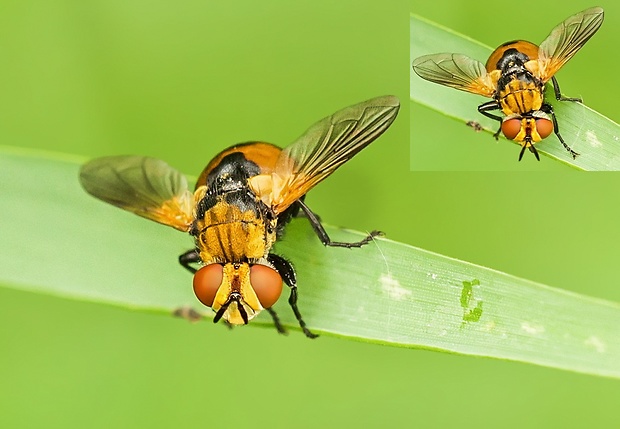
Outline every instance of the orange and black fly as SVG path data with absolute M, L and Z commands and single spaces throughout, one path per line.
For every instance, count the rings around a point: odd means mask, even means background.
M 193 286 L 197 299 L 215 311 L 214 323 L 222 319 L 232 325 L 246 324 L 265 308 L 270 313 L 279 332 L 285 331 L 272 307 L 281 295 L 283 282 L 290 287 L 289 303 L 305 335 L 312 338 L 316 336 L 306 327 L 297 305 L 297 283 L 295 270 L 290 262 L 270 251 L 274 243 L 283 234 L 285 225 L 301 210 L 324 245 L 349 248 L 364 246 L 380 233 L 375 230 L 361 241 L 351 243 L 331 241 L 317 216 L 304 202 L 305 194 L 382 134 L 396 118 L 399 108 L 399 100 L 391 95 L 372 99 L 343 109 L 315 124 L 285 150 L 269 143 L 253 142 L 236 145 L 221 152 L 207 165 L 199 177 L 194 192 L 190 192 L 185 176 L 161 160 L 140 156 L 116 156 L 94 159 L 81 167 L 80 180 L 85 190 L 97 198 L 143 217 L 188 233 L 194 238 L 195 247 L 179 256 L 180 264 L 194 274 Z
M 500 127 L 494 135 L 497 140 L 501 131 L 507 139 L 515 141 L 522 145 L 519 161 L 527 147 L 539 160 L 539 155 L 534 145 L 554 132 L 566 150 L 575 158 L 578 154 L 567 145 L 560 134 L 557 120 L 552 105 L 544 100 L 545 85 L 548 81 L 552 82 L 556 100 L 582 102 L 580 98 L 566 98 L 562 96 L 557 80 L 554 76 L 596 32 L 602 24 L 604 15 L 603 8 L 595 7 L 583 11 L 568 18 L 553 29 L 550 34 L 539 46 L 526 41 L 520 40 L 504 43 L 493 52 L 485 65 L 476 60 L 461 54 L 446 53 L 427 55 L 417 58 L 413 62 L 413 70 L 421 77 L 432 82 L 494 99 L 478 106 L 478 111 L 484 115 L 500 122 Z M 501 110 L 504 117 L 490 112 L 494 110 Z

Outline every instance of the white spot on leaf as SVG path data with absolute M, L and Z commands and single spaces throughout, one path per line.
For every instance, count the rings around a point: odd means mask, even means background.
M 489 321 L 489 322 L 485 324 L 483 329 L 488 332 L 490 332 L 494 330 L 496 326 L 495 322 L 493 321 Z
M 521 329 L 527 333 L 528 334 L 533 335 L 537 335 L 542 333 L 546 330 L 543 326 L 539 325 L 535 325 L 528 322 L 522 322 L 521 325 Z
M 399 282 L 395 279 L 389 274 L 382 274 L 379 280 L 381 284 L 383 291 L 391 298 L 397 300 L 401 300 L 408 296 L 412 295 L 412 292 L 402 287 Z
M 587 142 L 593 147 L 597 148 L 602 146 L 602 144 L 598 139 L 594 131 L 590 130 L 588 130 L 585 135 L 586 137 Z
M 594 348 L 597 352 L 602 353 L 606 352 L 607 347 L 605 343 L 599 338 L 595 336 L 590 336 L 584 343 L 588 346 Z

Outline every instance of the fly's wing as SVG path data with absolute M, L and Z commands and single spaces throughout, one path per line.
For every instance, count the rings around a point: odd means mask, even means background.
M 492 98 L 495 94 L 496 86 L 482 63 L 462 54 L 442 53 L 422 56 L 415 59 L 412 64 L 414 71 L 422 78 L 429 81 L 460 90 Z
M 187 178 L 164 162 L 153 158 L 136 156 L 111 156 L 92 160 L 82 166 L 79 177 L 83 188 L 91 195 L 106 202 L 146 218 L 172 227 L 179 230 L 187 232 L 192 222 L 193 202 L 193 195 L 188 189 Z
M 390 125 L 397 115 L 400 106 L 398 98 L 391 96 L 382 96 L 343 109 L 316 123 L 294 142 L 283 150 L 278 159 L 274 171 L 271 175 L 260 175 L 250 179 L 250 184 L 266 204 L 271 206 L 277 214 L 282 212 L 294 202 L 303 196 L 313 187 L 381 135 Z
M 604 16 L 603 8 L 595 7 L 583 11 L 570 17 L 554 28 L 550 34 L 541 44 L 539 50 L 539 77 L 543 82 L 547 82 L 563 65 L 573 57 L 576 53 L 596 32 L 602 24 Z

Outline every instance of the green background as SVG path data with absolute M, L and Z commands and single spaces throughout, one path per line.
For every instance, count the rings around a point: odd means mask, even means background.
M 564 171 L 572 168 L 544 156 L 539 163 L 531 153 L 525 153 L 522 161 L 517 163 L 520 147 L 504 138 L 496 142 L 488 132 L 475 132 L 461 121 L 446 117 L 440 113 L 413 103 L 410 111 L 412 128 L 416 132 L 411 134 L 411 170 L 460 171 L 466 170 L 475 171 Z M 574 1 L 569 3 L 558 1 L 539 2 L 534 6 L 455 1 L 425 2 L 410 0 L 410 10 L 418 15 L 464 35 L 489 47 L 489 53 L 502 43 L 520 38 L 540 45 L 554 27 L 570 16 L 590 7 L 598 6 L 587 1 Z M 617 66 L 616 54 L 611 54 L 609 47 L 619 43 L 620 7 L 616 2 L 607 1 L 597 4 L 605 9 L 605 17 L 602 27 L 584 46 L 556 75 L 563 94 L 570 97 L 581 97 L 587 106 L 616 121 L 620 119 L 615 98 L 609 95 L 614 93 L 612 77 Z M 481 121 L 486 120 L 477 110 L 478 105 L 489 100 L 484 97 L 446 88 L 442 93 L 458 102 L 471 104 L 471 114 L 469 120 Z M 589 145 L 574 135 L 563 134 L 565 141 L 578 152 L 587 151 Z M 421 80 L 410 68 L 412 87 L 419 88 L 438 85 Z M 541 148 L 561 146 L 559 140 L 553 135 L 536 145 Z M 429 54 L 451 51 L 448 47 L 436 46 L 433 51 L 419 53 Z M 485 63 L 488 57 L 476 57 L 477 52 L 458 51 Z M 546 94 L 556 104 L 551 88 Z M 562 133 L 562 117 L 558 114 L 559 129 Z M 562 150 L 561 156 L 568 155 Z
M 234 142 L 258 139 L 286 145 L 318 119 L 342 107 L 379 95 L 396 93 L 404 104 L 399 118 L 383 137 L 310 193 L 307 202 L 330 224 L 361 230 L 383 229 L 389 238 L 566 289 L 619 302 L 617 271 L 620 207 L 615 200 L 620 181 L 616 174 L 542 173 L 413 173 L 409 171 L 409 115 L 452 133 L 440 137 L 413 123 L 412 138 L 451 139 L 468 131 L 460 124 L 409 104 L 408 12 L 416 12 L 492 45 L 512 36 L 497 29 L 499 4 L 473 8 L 470 1 L 439 4 L 338 1 L 246 1 L 214 6 L 203 2 L 77 1 L 5 1 L 0 4 L 0 46 L 4 62 L 0 70 L 0 143 L 93 156 L 131 152 L 161 158 L 188 174 L 196 174 L 215 153 Z M 378 427 L 395 424 L 422 427 L 575 427 L 616 423 L 619 382 L 516 363 L 357 343 L 324 336 L 312 342 L 297 332 L 283 338 L 273 330 L 248 327 L 232 330 L 208 323 L 190 324 L 183 320 L 0 288 L 0 427 L 158 427 L 242 425 L 258 427 L 331 427 L 343 425 Z M 616 59 L 600 54 L 585 102 L 604 113 L 616 110 L 606 105 L 612 86 L 593 91 L 613 69 Z M 544 27 L 525 27 L 537 41 L 568 13 L 537 5 L 536 16 Z M 568 77 L 584 49 L 560 75 L 563 91 L 582 90 L 583 76 Z M 617 37 L 610 4 L 603 30 Z M 176 248 L 172 248 L 169 269 L 178 271 Z M 37 243 L 31 243 L 33 254 L 24 256 L 36 264 Z M 513 147 L 500 157 L 516 162 Z M 0 219 L 25 229 L 18 219 Z

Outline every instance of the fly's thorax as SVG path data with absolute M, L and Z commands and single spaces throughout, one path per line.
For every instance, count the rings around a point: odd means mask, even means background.
M 252 209 L 243 211 L 241 208 L 222 199 L 206 212 L 203 219 L 197 220 L 197 224 L 199 232 L 196 238 L 196 244 L 200 252 L 200 258 L 204 261 L 240 261 L 246 259 L 254 259 L 266 257 L 275 240 L 276 219 L 271 219 L 261 216 L 260 211 Z
M 530 112 L 540 110 L 544 100 L 543 89 L 537 81 L 532 79 L 518 79 L 516 78 L 509 81 L 502 87 L 498 88 L 498 99 L 503 113 L 507 116 L 517 114 L 524 115 Z
M 277 218 L 255 197 L 255 201 L 242 203 L 234 195 L 226 194 L 217 197 L 215 203 L 205 210 L 201 217 L 196 217 L 195 226 L 196 245 L 199 251 L 201 260 L 207 263 L 215 261 L 220 262 L 233 262 L 266 257 L 275 240 Z

